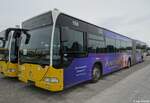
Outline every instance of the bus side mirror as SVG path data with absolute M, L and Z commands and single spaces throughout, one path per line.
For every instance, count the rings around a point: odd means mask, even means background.
M 30 40 L 31 35 L 27 33 L 26 29 L 25 31 L 24 29 L 23 32 L 26 36 L 25 44 L 28 44 Z
M 30 39 L 30 36 L 27 36 L 25 43 L 26 44 L 28 44 Z
M 5 32 L 5 39 L 7 42 L 8 38 L 10 31 L 8 28 Z
M 2 37 L 0 37 L 0 40 L 4 40 L 4 38 Z

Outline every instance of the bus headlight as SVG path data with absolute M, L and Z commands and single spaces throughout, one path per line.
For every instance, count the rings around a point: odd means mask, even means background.
M 16 69 L 12 68 L 8 69 L 8 72 L 16 72 Z
M 46 77 L 44 80 L 45 82 L 50 83 L 58 83 L 58 79 L 54 77 Z

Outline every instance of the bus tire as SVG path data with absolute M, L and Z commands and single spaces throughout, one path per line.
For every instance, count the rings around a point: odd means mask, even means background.
M 144 62 L 144 57 L 142 55 L 141 60 L 142 58 L 142 62 Z
M 129 58 L 127 66 L 129 69 L 131 66 L 131 60 Z
M 99 78 L 100 80 L 101 74 L 101 66 L 97 64 L 95 64 L 92 70 L 92 78 L 91 82 L 94 83 L 98 82 Z

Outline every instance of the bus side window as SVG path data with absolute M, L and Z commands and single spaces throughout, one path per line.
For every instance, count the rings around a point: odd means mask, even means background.
M 116 51 L 117 53 L 120 52 L 120 40 L 116 39 Z
M 79 31 L 71 29 L 72 28 L 66 27 L 62 27 L 62 38 L 66 41 L 62 41 L 63 45 L 63 48 L 64 52 L 69 53 L 80 53 L 85 51 L 84 48 L 85 50 L 84 45 L 84 32 Z M 67 34 L 67 38 L 66 36 Z
M 127 49 L 128 53 L 131 53 L 132 51 L 132 41 L 128 41 L 127 44 L 126 51 Z
M 125 53 L 126 51 L 126 42 L 122 40 L 121 42 L 121 46 L 120 51 L 121 53 Z
M 92 34 L 88 33 L 88 52 L 91 53 L 104 53 L 105 51 L 104 37 L 103 35 L 99 34 Z
M 116 44 L 115 39 L 110 38 L 106 37 L 106 41 L 107 51 L 109 53 L 114 53 L 115 51 L 115 46 Z

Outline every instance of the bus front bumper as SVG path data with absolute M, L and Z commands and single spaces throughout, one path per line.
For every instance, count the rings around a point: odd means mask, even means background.
M 4 71 L 4 76 L 9 77 L 19 77 L 17 75 L 18 73 L 17 68 L 8 68 L 8 69 Z
M 4 72 L 4 76 L 9 77 L 18 77 L 18 64 L 16 63 L 12 63 L 8 62 L 7 64 L 7 68 L 6 68 L 2 71 L 4 71 L 3 74 Z
M 34 82 L 35 86 L 46 90 L 54 92 L 61 91 L 63 90 L 63 82 L 59 82 L 61 81 L 50 83 L 52 82 L 45 80 L 47 79 L 44 79 L 40 81 L 33 81 L 31 82 Z M 23 82 L 26 83 L 30 83 L 31 81 L 32 80 L 29 80 L 20 76 L 18 76 L 19 78 L 18 79 Z
M 62 91 L 63 90 L 63 86 L 58 83 L 48 83 L 44 81 L 39 81 L 35 83 L 35 87 L 36 86 L 43 89 L 54 92 Z
M 18 64 L 17 63 L 13 63 L 4 61 L 0 61 L 0 72 L 3 73 L 4 76 L 9 77 L 17 77 L 18 71 Z
M 36 86 L 50 91 L 55 92 L 62 91 L 64 88 L 64 76 L 63 78 L 64 74 L 62 73 L 64 73 L 63 69 L 56 69 L 52 67 L 49 67 L 48 71 L 45 76 L 44 76 L 42 80 L 38 81 L 35 82 L 35 84 Z

